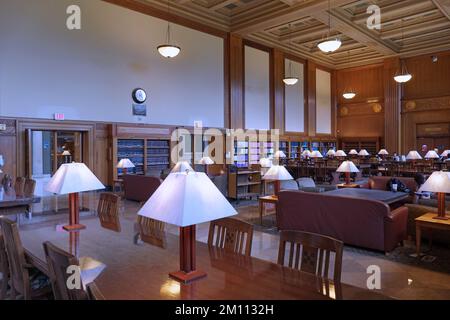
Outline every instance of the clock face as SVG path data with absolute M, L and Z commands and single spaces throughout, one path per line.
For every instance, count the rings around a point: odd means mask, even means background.
M 133 100 L 137 103 L 143 103 L 146 101 L 147 97 L 145 90 L 140 88 L 138 88 L 133 91 L 132 96 Z

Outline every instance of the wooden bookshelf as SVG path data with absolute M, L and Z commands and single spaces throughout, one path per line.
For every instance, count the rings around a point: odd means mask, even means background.
M 243 169 L 238 168 L 234 166 L 230 166 L 229 170 L 228 179 L 228 197 L 237 200 L 249 198 L 257 198 L 261 193 L 261 173 L 259 170 Z

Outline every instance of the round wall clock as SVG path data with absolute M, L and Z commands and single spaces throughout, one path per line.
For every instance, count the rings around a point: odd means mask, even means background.
M 141 104 L 145 102 L 147 98 L 147 95 L 144 89 L 140 88 L 135 88 L 132 93 L 132 97 L 135 103 Z

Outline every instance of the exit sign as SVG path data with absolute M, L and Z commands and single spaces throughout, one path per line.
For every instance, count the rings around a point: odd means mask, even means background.
M 65 120 L 65 117 L 64 113 L 54 113 L 54 120 L 62 121 Z

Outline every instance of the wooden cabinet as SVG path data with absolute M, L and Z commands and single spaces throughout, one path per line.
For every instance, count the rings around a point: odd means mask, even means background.
M 256 199 L 261 193 L 261 172 L 257 170 L 244 169 L 240 169 L 234 166 L 230 166 L 229 170 L 228 181 L 228 197 L 236 200 L 255 197 Z

